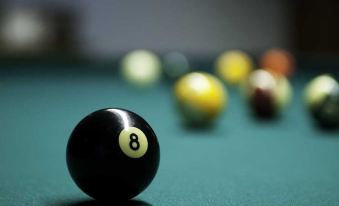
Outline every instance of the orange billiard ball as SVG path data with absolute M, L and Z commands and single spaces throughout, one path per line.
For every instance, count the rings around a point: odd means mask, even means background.
M 279 75 L 290 76 L 294 73 L 295 65 L 295 61 L 292 55 L 292 54 L 285 50 L 281 49 L 270 49 L 263 54 L 260 60 L 260 66 L 265 69 L 272 73 L 278 74 Z

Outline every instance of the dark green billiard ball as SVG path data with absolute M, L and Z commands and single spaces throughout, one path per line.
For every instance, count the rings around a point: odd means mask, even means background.
M 98 200 L 111 201 L 124 201 L 134 197 L 144 190 L 151 182 L 155 176 L 159 165 L 160 155 L 160 151 L 158 141 L 156 136 L 150 125 L 141 117 L 133 112 L 122 109 L 109 108 L 100 110 L 92 113 L 79 122 L 73 131 L 69 139 L 66 153 L 67 165 L 71 176 L 80 189 L 90 196 Z
M 166 77 L 170 80 L 176 80 L 182 76 L 190 72 L 191 71 L 190 64 L 186 56 L 179 52 L 168 52 L 163 58 L 163 64 L 164 70 Z
M 334 128 L 339 126 L 339 86 L 337 82 L 334 78 L 329 75 L 320 75 L 312 80 L 307 86 L 305 90 L 305 101 L 309 111 L 314 120 L 321 126 L 329 128 Z

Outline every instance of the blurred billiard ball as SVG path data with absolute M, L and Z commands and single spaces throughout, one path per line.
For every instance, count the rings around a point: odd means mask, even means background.
M 124 201 L 134 197 L 144 190 L 151 182 L 156 174 L 158 168 L 160 157 L 159 145 L 155 134 L 150 125 L 141 117 L 133 112 L 122 109 L 109 108 L 100 110 L 90 114 L 78 123 L 71 135 L 68 142 L 66 155 L 68 168 L 71 176 L 80 189 L 90 196 L 98 200 L 111 201 Z
M 259 117 L 273 117 L 281 113 L 287 106 L 291 100 L 292 96 L 292 89 L 290 84 L 287 78 L 281 75 L 274 75 L 267 71 L 260 69 L 252 72 L 249 77 L 244 83 L 244 87 L 245 96 L 253 113 L 254 114 Z
M 292 55 L 292 54 L 285 50 L 276 48 L 275 49 L 271 49 L 266 51 L 262 56 L 260 60 L 260 67 L 265 69 L 272 73 L 278 74 L 279 75 L 290 76 L 293 74 L 295 65 L 295 61 Z
M 253 67 L 253 63 L 250 57 L 245 53 L 241 51 L 237 50 L 233 50 L 231 51 L 225 52 L 220 55 L 217 59 L 215 64 L 216 70 L 216 72 L 220 78 L 224 80 L 227 83 L 231 85 L 236 85 L 240 83 L 247 78 L 250 73 L 251 72 Z
M 338 83 L 332 76 L 328 75 L 320 75 L 311 80 L 306 87 L 304 92 L 305 100 L 306 105 L 310 113 L 316 122 L 321 126 L 329 128 L 339 127 L 339 87 Z
M 3 13 L 3 17 L 0 23 L 0 40 L 3 45 L 8 53 L 31 54 L 40 53 L 48 49 L 45 47 L 52 41 L 53 37 L 52 30 L 53 26 L 48 20 L 47 16 L 43 14 L 44 13 L 37 9 L 23 8 L 17 8 L 13 9 L 10 9 Z
M 164 71 L 167 77 L 172 80 L 175 80 L 181 76 L 182 76 L 190 71 L 190 65 L 188 60 L 186 56 L 179 52 L 168 52 L 163 58 L 163 63 Z
M 153 52 L 146 50 L 137 50 L 130 52 L 123 57 L 121 64 L 121 72 L 124 79 L 129 83 L 135 86 L 140 87 L 148 87 L 153 85 L 159 81 L 161 77 L 162 73 L 161 63 L 159 59 Z
M 204 126 L 211 125 L 214 121 L 222 112 L 227 105 L 228 95 L 227 91 L 224 87 L 221 81 L 214 76 L 203 72 L 194 72 L 186 74 L 182 77 L 175 83 L 174 88 L 174 94 L 176 103 L 180 113 L 187 124 L 193 126 Z

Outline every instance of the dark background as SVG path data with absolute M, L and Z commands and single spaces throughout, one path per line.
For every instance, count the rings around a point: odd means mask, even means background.
M 42 8 L 48 11 L 58 11 L 61 16 L 62 25 L 68 24 L 64 32 L 67 37 L 65 41 L 72 46 L 63 46 L 64 51 L 71 48 L 82 55 L 98 58 L 112 57 L 121 55 L 133 49 L 144 48 L 160 53 L 176 50 L 183 52 L 188 56 L 209 57 L 214 57 L 222 51 L 230 49 L 242 49 L 254 55 L 259 55 L 265 50 L 272 47 L 281 47 L 294 52 L 294 54 L 320 56 L 337 56 L 339 52 L 339 15 L 337 11 L 339 5 L 338 1 L 332 0 L 319 1 L 313 0 L 306 1 L 302 0 L 296 1 L 274 0 L 214 0 L 206 1 L 202 0 L 174 1 L 155 0 L 137 1 L 125 0 L 109 1 L 97 1 L 85 0 L 81 1 L 56 0 L 52 1 L 36 0 L 12 0 L 2 2 L 1 10 L 3 14 L 14 8 Z

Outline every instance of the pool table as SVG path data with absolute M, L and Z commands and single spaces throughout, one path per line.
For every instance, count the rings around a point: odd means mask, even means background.
M 229 88 L 229 105 L 214 126 L 202 128 L 191 128 L 183 125 L 173 101 L 171 83 L 164 80 L 154 87 L 147 89 L 138 89 L 124 83 L 114 69 L 106 65 L 68 63 L 52 64 L 28 64 L 17 65 L 1 65 L 0 74 L 0 205 L 16 206 L 25 205 L 82 206 L 99 205 L 99 203 L 86 195 L 74 184 L 68 172 L 65 159 L 66 145 L 70 134 L 76 124 L 86 115 L 95 110 L 108 107 L 120 107 L 134 111 L 146 119 L 156 132 L 160 144 L 161 154 L 160 167 L 154 180 L 144 192 L 124 205 L 204 205 L 208 206 L 225 205 L 300 205 L 314 206 L 329 205 L 339 205 L 339 132 L 334 130 L 324 130 L 317 127 L 309 116 L 303 104 L 302 93 L 303 88 L 312 75 L 299 72 L 293 79 L 294 97 L 291 104 L 280 118 L 269 120 L 260 120 L 253 117 L 236 88 Z M 107 205 L 120 205 L 112 199 L 112 203 Z

